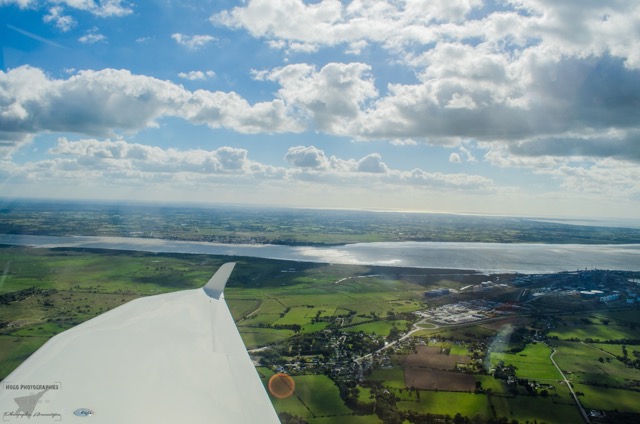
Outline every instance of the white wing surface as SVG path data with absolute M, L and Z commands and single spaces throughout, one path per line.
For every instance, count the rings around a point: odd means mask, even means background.
M 23 417 L 30 416 L 29 422 L 130 423 L 279 423 L 278 418 L 244 346 L 225 301 L 222 291 L 235 264 L 230 263 L 222 266 L 204 288 L 177 292 L 137 299 L 53 337 L 4 380 L 0 394 L 0 413 L 4 421 L 25 421 Z

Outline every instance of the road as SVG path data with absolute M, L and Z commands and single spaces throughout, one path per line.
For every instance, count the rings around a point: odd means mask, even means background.
M 556 349 L 548 345 L 547 346 L 553 350 L 550 356 L 551 361 L 557 369 L 570 391 L 575 402 L 579 409 L 584 421 L 588 424 L 591 423 L 586 412 L 582 406 L 576 394 L 575 393 L 571 384 L 553 358 L 556 352 Z

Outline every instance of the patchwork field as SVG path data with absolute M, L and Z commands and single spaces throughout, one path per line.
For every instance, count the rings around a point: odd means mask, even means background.
M 559 402 L 552 398 L 545 398 L 524 396 L 512 397 L 503 397 L 493 396 L 490 401 L 494 408 L 498 416 L 506 417 L 510 420 L 517 420 L 522 423 L 526 422 L 551 423 L 561 424 L 568 423 L 579 423 L 583 422 L 582 418 L 577 408 L 573 402 Z
M 572 381 L 600 386 L 605 385 L 622 388 L 637 389 L 640 385 L 640 370 L 628 367 L 616 359 L 606 355 L 607 354 L 587 344 L 579 342 L 556 342 L 558 351 L 554 358 L 560 367 L 568 372 Z
M 581 421 L 577 409 L 560 375 L 549 359 L 552 349 L 543 343 L 528 343 L 520 353 L 505 352 L 506 346 L 493 343 L 506 326 L 530 326 L 530 318 L 524 317 L 451 327 L 427 328 L 415 333 L 405 344 L 422 335 L 429 346 L 415 346 L 417 353 L 405 356 L 414 346 L 395 346 L 385 351 L 384 368 L 376 369 L 360 383 L 358 400 L 379 407 L 378 400 L 370 399 L 373 390 L 362 386 L 380 387 L 397 398 L 397 411 L 454 415 L 458 412 L 470 418 L 506 417 L 521 422 L 573 423 Z M 36 286 L 50 292 L 25 295 L 0 307 L 0 378 L 5 376 L 51 336 L 69 327 L 137 297 L 202 286 L 220 264 L 231 259 L 194 255 L 158 255 L 124 252 L 0 248 L 0 261 L 7 270 L 0 286 L 0 295 Z M 386 336 L 395 328 L 404 331 L 412 314 L 401 315 L 424 307 L 422 277 L 405 278 L 397 271 L 384 278 L 380 268 L 361 266 L 354 267 L 234 258 L 239 263 L 225 292 L 225 297 L 248 349 L 263 347 L 291 338 L 299 329 L 298 339 L 313 339 L 306 334 L 328 328 Z M 638 338 L 634 325 L 640 322 L 636 311 L 604 311 L 582 316 L 562 316 L 551 334 L 559 339 L 549 341 L 557 351 L 554 358 L 580 394 L 580 399 L 587 408 L 610 409 L 638 413 L 638 390 L 640 383 L 640 371 L 626 366 L 616 358 L 626 352 L 632 359 L 640 346 L 632 344 L 594 342 L 628 337 Z M 356 416 L 343 402 L 337 384 L 320 372 L 306 369 L 297 373 L 314 372 L 318 375 L 296 375 L 296 394 L 286 399 L 272 399 L 277 411 L 299 416 L 311 424 L 357 423 L 372 424 L 382 422 L 375 416 Z M 473 375 L 454 371 L 478 353 L 478 345 L 493 346 L 488 361 L 494 368 L 500 361 L 515 366 L 516 376 L 544 383 L 549 395 L 530 397 L 522 386 L 515 397 L 507 382 L 488 375 Z M 260 367 L 264 383 L 274 371 Z M 481 382 L 482 391 L 475 395 L 476 382 Z M 294 355 L 282 354 L 287 362 L 294 360 Z M 312 365 L 311 356 L 299 354 Z
M 574 384 L 574 389 L 579 395 L 580 400 L 584 407 L 590 409 L 605 410 L 612 410 L 612 405 L 615 405 L 615 409 L 622 412 L 630 412 L 640 414 L 640 392 L 636 392 L 611 388 L 598 387 L 579 384 Z
M 404 368 L 418 367 L 425 368 L 429 368 L 437 370 L 451 370 L 455 369 L 457 364 L 465 364 L 469 362 L 470 358 L 464 355 L 449 354 L 443 353 L 443 349 L 438 346 L 416 346 L 417 353 L 413 354 L 407 356 L 404 363 Z
M 411 401 L 405 400 L 398 402 L 398 409 L 406 411 L 414 411 L 422 413 L 440 414 L 453 416 L 457 413 L 471 417 L 473 417 L 477 414 L 484 418 L 492 417 L 491 412 L 490 405 L 486 396 L 466 393 L 446 392 L 420 391 L 419 399 Z
M 460 391 L 458 392 L 473 391 L 475 388 L 475 379 L 474 375 L 457 372 L 417 368 L 404 368 L 405 383 L 406 387 L 415 387 L 420 389 L 429 390 Z
M 549 347 L 541 343 L 527 345 L 525 349 L 520 352 L 516 353 L 492 352 L 490 356 L 491 358 L 491 366 L 494 367 L 501 361 L 506 365 L 512 365 L 516 367 L 516 373 L 517 377 L 538 380 L 554 380 L 562 378 L 549 358 L 552 351 Z

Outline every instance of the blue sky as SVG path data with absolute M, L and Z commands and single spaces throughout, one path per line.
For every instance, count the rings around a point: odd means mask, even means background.
M 537 216 L 638 217 L 640 209 L 640 3 L 633 1 L 535 0 L 331 1 L 273 0 L 235 1 L 186 1 L 0 0 L 0 37 L 2 44 L 0 89 L 0 196 L 259 204 L 304 207 L 354 208 Z

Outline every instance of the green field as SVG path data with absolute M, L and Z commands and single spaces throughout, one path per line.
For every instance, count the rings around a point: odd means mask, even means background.
M 583 422 L 576 406 L 568 401 L 560 403 L 551 398 L 544 399 L 539 397 L 534 398 L 529 396 L 507 397 L 499 397 L 495 396 L 491 398 L 491 402 L 494 406 L 497 416 L 506 417 L 510 420 L 515 419 L 522 423 L 527 421 L 532 422 L 552 424 L 556 424 L 579 423 Z
M 615 359 L 609 361 L 603 359 L 608 356 L 599 350 L 586 344 L 579 342 L 556 342 L 558 351 L 554 357 L 561 369 L 568 371 L 572 380 L 578 383 L 584 383 L 600 385 L 605 384 L 617 387 L 626 387 L 631 388 L 635 385 L 634 381 L 640 382 L 640 370 L 627 367 L 622 363 Z M 602 363 L 599 358 L 603 358 Z
M 5 377 L 48 340 L 46 337 L 26 337 L 0 336 L 0 376 Z
M 627 326 L 609 325 L 583 325 L 567 327 L 562 327 L 549 332 L 548 336 L 552 338 L 556 337 L 562 340 L 568 340 L 577 339 L 583 341 L 590 339 L 596 342 L 610 341 L 614 340 L 633 339 L 637 337 L 637 331 Z
M 549 347 L 541 343 L 527 345 L 525 349 L 517 353 L 509 353 L 491 352 L 491 361 L 492 367 L 495 367 L 499 361 L 504 361 L 505 365 L 511 364 L 516 367 L 516 374 L 518 377 L 536 380 L 551 380 L 560 379 L 561 377 L 557 370 L 549 358 L 552 351 Z
M 318 264 L 198 255 L 170 255 L 91 250 L 0 247 L 0 262 L 7 271 L 0 284 L 0 295 L 10 293 L 17 296 L 0 305 L 0 379 L 4 377 L 50 337 L 70 327 L 138 297 L 203 286 L 220 264 L 234 259 L 238 264 L 225 291 L 225 297 L 247 349 L 270 346 L 265 352 L 278 352 L 283 361 L 273 366 L 297 360 L 312 368 L 293 368 L 296 394 L 287 399 L 272 399 L 276 410 L 302 417 L 311 424 L 353 423 L 360 424 L 379 423 L 377 416 L 355 416 L 342 400 L 331 369 L 312 369 L 324 355 L 333 355 L 329 350 L 321 354 L 292 348 L 296 340 L 312 340 L 314 331 L 328 336 L 319 339 L 321 347 L 332 346 L 338 339 L 348 340 L 347 349 L 352 349 L 361 340 L 381 340 L 352 333 L 357 332 L 387 336 L 395 326 L 403 333 L 416 316 L 410 312 L 425 308 L 423 293 L 428 279 L 378 267 Z M 432 391 L 411 391 L 405 387 L 404 358 L 416 348 L 412 345 L 396 345 L 379 354 L 381 364 L 360 382 L 358 400 L 379 407 L 379 399 L 369 399 L 373 389 L 377 384 L 397 397 L 398 411 L 454 415 L 458 412 L 472 419 L 477 414 L 486 418 L 494 416 L 533 422 L 578 422 L 577 410 L 558 372 L 549 359 L 552 350 L 543 343 L 529 343 L 518 353 L 494 351 L 488 355 L 492 367 L 500 361 L 516 366 L 516 376 L 553 385 L 548 398 L 528 396 L 521 386 L 516 397 L 507 390 L 507 383 L 488 375 L 472 375 L 491 395 L 480 393 Z M 621 389 L 638 388 L 640 370 L 628 367 L 614 357 L 622 355 L 622 344 L 590 343 L 564 340 L 569 338 L 612 340 L 624 337 L 637 339 L 635 310 L 609 313 L 604 311 L 577 317 L 562 316 L 550 334 L 560 339 L 549 341 L 558 350 L 554 357 L 578 390 L 584 394 L 581 399 L 587 408 L 608 409 L 640 413 L 633 402 L 639 392 Z M 521 322 L 496 320 L 487 323 L 423 329 L 403 343 L 410 343 L 423 335 L 423 342 L 445 348 L 450 355 L 472 356 L 478 345 L 490 346 L 504 327 L 530 324 L 529 317 L 520 317 Z M 430 281 L 447 279 L 450 285 L 460 285 L 453 276 L 433 276 Z M 259 366 L 265 384 L 274 370 Z M 637 345 L 626 345 L 629 357 L 640 350 Z M 342 361 L 353 361 L 353 356 L 342 354 Z M 607 388 L 595 387 L 595 383 L 611 385 Z M 345 370 L 345 362 L 335 362 Z
M 240 327 L 239 330 L 244 343 L 247 349 L 252 349 L 272 344 L 287 339 L 295 334 L 293 330 L 264 328 L 258 328 Z
M 385 386 L 396 388 L 400 388 L 404 389 L 406 387 L 404 381 L 404 372 L 402 368 L 396 367 L 392 368 L 375 369 L 371 375 L 366 380 L 373 381 L 379 381 L 384 382 Z
M 607 410 L 612 410 L 612 404 L 619 411 L 640 414 L 640 392 L 634 392 L 626 390 L 591 386 L 580 384 L 574 384 L 574 391 L 584 394 L 579 396 L 580 400 L 584 407 L 588 409 Z
M 345 423 L 354 424 L 381 424 L 382 422 L 378 417 L 374 415 L 362 416 L 353 415 L 351 416 L 323 417 L 315 418 L 310 418 L 306 420 L 311 424 L 341 424 Z
M 420 391 L 420 399 L 412 401 L 405 400 L 398 402 L 398 409 L 407 411 L 411 410 L 422 413 L 428 413 L 454 416 L 457 412 L 466 416 L 473 417 L 478 414 L 485 418 L 492 416 L 487 396 L 473 394 L 454 392 L 444 392 Z
M 357 332 L 361 331 L 367 334 L 376 334 L 385 337 L 387 337 L 392 328 L 395 327 L 400 330 L 404 331 L 407 326 L 407 321 L 401 320 L 394 321 L 377 321 L 343 328 L 344 331 L 353 332 Z
M 336 417 L 351 415 L 352 411 L 345 406 L 339 395 L 338 389 L 334 382 L 324 375 L 304 375 L 302 376 L 294 376 L 295 386 L 295 391 L 293 395 L 286 399 L 282 399 L 271 397 L 272 402 L 278 412 L 287 412 L 293 415 L 305 418 Z

